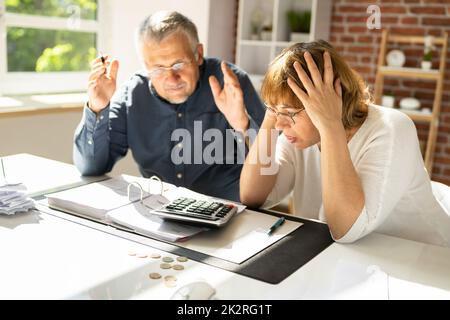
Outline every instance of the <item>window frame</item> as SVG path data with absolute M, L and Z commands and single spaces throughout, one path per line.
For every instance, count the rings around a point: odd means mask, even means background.
M 5 0 L 0 0 L 0 95 L 13 95 L 47 93 L 80 92 L 86 90 L 87 82 L 89 71 L 53 72 L 7 72 L 7 41 L 6 32 L 8 27 L 17 27 L 34 28 L 50 30 L 59 30 L 96 33 L 96 41 L 97 49 L 108 51 L 105 40 L 106 25 L 105 21 L 107 17 L 106 12 L 107 0 L 97 0 L 97 20 L 91 20 L 81 19 L 79 28 L 75 30 L 71 29 L 67 26 L 67 18 L 13 13 L 6 12 L 6 7 Z

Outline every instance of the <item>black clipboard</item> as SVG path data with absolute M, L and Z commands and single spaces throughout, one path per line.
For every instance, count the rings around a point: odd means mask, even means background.
M 223 269 L 258 280 L 272 284 L 278 284 L 312 259 L 334 242 L 331 237 L 329 229 L 326 224 L 296 217 L 281 214 L 267 210 L 253 210 L 264 214 L 268 214 L 279 217 L 283 215 L 286 219 L 303 223 L 303 225 L 257 254 L 240 264 L 236 264 L 228 261 L 213 257 L 181 247 L 172 248 L 171 252 L 175 254 L 187 256 L 190 259 Z M 157 249 L 165 250 L 162 247 Z

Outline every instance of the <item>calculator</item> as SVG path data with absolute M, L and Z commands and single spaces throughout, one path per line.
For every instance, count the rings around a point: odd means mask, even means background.
M 225 225 L 237 211 L 237 207 L 235 204 L 216 201 L 209 201 L 194 199 L 192 198 L 180 197 L 163 206 L 163 207 L 152 211 L 153 214 L 167 220 L 175 220 L 192 224 L 199 224 L 211 227 L 221 227 Z

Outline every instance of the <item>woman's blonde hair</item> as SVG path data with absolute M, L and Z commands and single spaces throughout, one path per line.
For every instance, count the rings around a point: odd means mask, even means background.
M 293 65 L 295 61 L 298 61 L 311 80 L 311 76 L 304 58 L 304 53 L 307 51 L 311 54 L 323 78 L 324 70 L 324 62 L 323 55 L 324 51 L 328 51 L 330 55 L 332 63 L 334 76 L 335 81 L 338 77 L 341 81 L 343 106 L 342 115 L 342 121 L 345 129 L 353 128 L 362 124 L 367 116 L 367 106 L 371 101 L 368 89 L 361 77 L 349 67 L 342 57 L 340 57 L 336 51 L 330 44 L 322 40 L 306 43 L 297 43 L 285 49 L 272 61 L 264 78 L 261 90 L 261 95 L 266 104 L 273 106 L 280 104 L 285 104 L 294 108 L 303 108 L 301 101 L 296 96 L 289 86 L 287 82 L 288 77 L 292 78 L 302 90 L 306 91 L 295 70 Z

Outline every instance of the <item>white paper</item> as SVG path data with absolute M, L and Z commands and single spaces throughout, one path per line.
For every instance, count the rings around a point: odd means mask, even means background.
M 22 184 L 18 184 L 14 185 L 6 185 L 0 186 L 0 214 L 12 215 L 19 212 L 25 212 L 35 207 L 34 201 L 30 198 L 28 198 L 26 191 L 26 187 Z
M 114 209 L 125 205 L 131 202 L 140 200 L 141 194 L 140 188 L 133 184 L 129 189 L 131 194 L 128 197 L 128 185 L 133 182 L 137 181 L 134 177 L 123 175 L 118 177 L 77 187 L 52 194 L 46 195 L 49 206 L 62 210 L 68 210 L 71 212 L 85 215 L 100 219 L 104 219 L 107 212 Z M 150 195 L 143 189 L 142 198 L 148 197 Z

